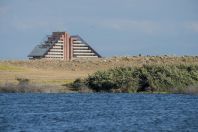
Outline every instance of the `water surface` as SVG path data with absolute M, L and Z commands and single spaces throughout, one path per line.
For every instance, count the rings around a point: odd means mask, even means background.
M 198 132 L 198 96 L 194 95 L 170 94 L 95 94 L 91 94 L 0 94 L 0 131 L 14 131 L 12 132 L 25 131 L 29 132 L 50 131 L 120 131 L 185 131 L 191 131 Z

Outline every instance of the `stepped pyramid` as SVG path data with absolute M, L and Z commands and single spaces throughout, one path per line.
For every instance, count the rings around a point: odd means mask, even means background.
M 41 59 L 43 58 L 48 59 L 67 60 L 71 60 L 77 58 L 99 58 L 102 56 L 96 52 L 89 44 L 78 35 L 72 36 L 65 32 L 53 32 L 52 35 L 48 35 L 46 40 L 44 41 L 39 45 L 35 46 L 35 47 L 28 56 L 30 60 L 31 59 Z

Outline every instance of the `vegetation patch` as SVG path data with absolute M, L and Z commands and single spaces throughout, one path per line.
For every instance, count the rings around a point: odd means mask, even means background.
M 190 93 L 191 89 L 193 92 L 197 91 L 198 77 L 198 65 L 189 64 L 183 64 L 175 65 L 177 64 L 161 65 L 153 64 L 151 65 L 144 65 L 140 67 L 119 67 L 104 71 L 99 71 L 93 74 L 82 80 L 77 79 L 71 86 L 77 89 L 79 88 L 82 89 L 82 87 L 86 87 L 96 92 L 157 92 L 180 93 L 186 93 L 186 92 Z
M 22 68 L 8 65 L 0 64 L 0 71 L 19 71 L 24 70 Z
M 68 90 L 68 88 L 61 86 L 49 84 L 43 84 L 29 83 L 32 81 L 26 78 L 21 78 L 17 77 L 16 79 L 18 83 L 17 84 L 11 83 L 5 82 L 7 83 L 0 84 L 0 92 L 3 93 L 59 93 L 72 92 Z

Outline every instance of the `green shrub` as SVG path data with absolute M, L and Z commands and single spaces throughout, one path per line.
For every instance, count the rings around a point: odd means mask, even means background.
M 30 80 L 26 78 L 16 78 L 16 79 L 18 82 L 18 86 L 17 87 L 21 90 L 19 91 L 24 92 L 28 91 L 30 84 L 29 86 L 29 82 Z
M 28 84 L 30 80 L 26 78 L 16 78 L 16 79 L 19 83 L 19 85 Z
M 154 92 L 152 91 L 159 92 L 180 92 L 184 91 L 184 89 L 190 86 L 198 83 L 198 65 L 177 65 L 173 64 L 175 65 L 145 65 L 141 67 L 120 67 L 112 69 L 105 71 L 99 71 L 93 74 L 94 75 L 89 75 L 85 80 L 80 82 L 80 84 L 77 79 L 73 84 L 74 86 L 79 84 L 88 87 L 93 90 L 97 92 L 103 91 L 108 92 L 136 92 L 149 91 Z
M 82 80 L 79 78 L 77 79 L 71 84 L 73 88 L 76 88 L 76 90 L 81 88 L 84 87 L 84 83 L 83 80 Z

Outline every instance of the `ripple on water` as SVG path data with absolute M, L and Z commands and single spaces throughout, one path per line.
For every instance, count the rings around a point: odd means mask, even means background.
M 171 94 L 0 94 L 0 130 L 3 131 L 198 131 L 198 96 L 193 95 Z

